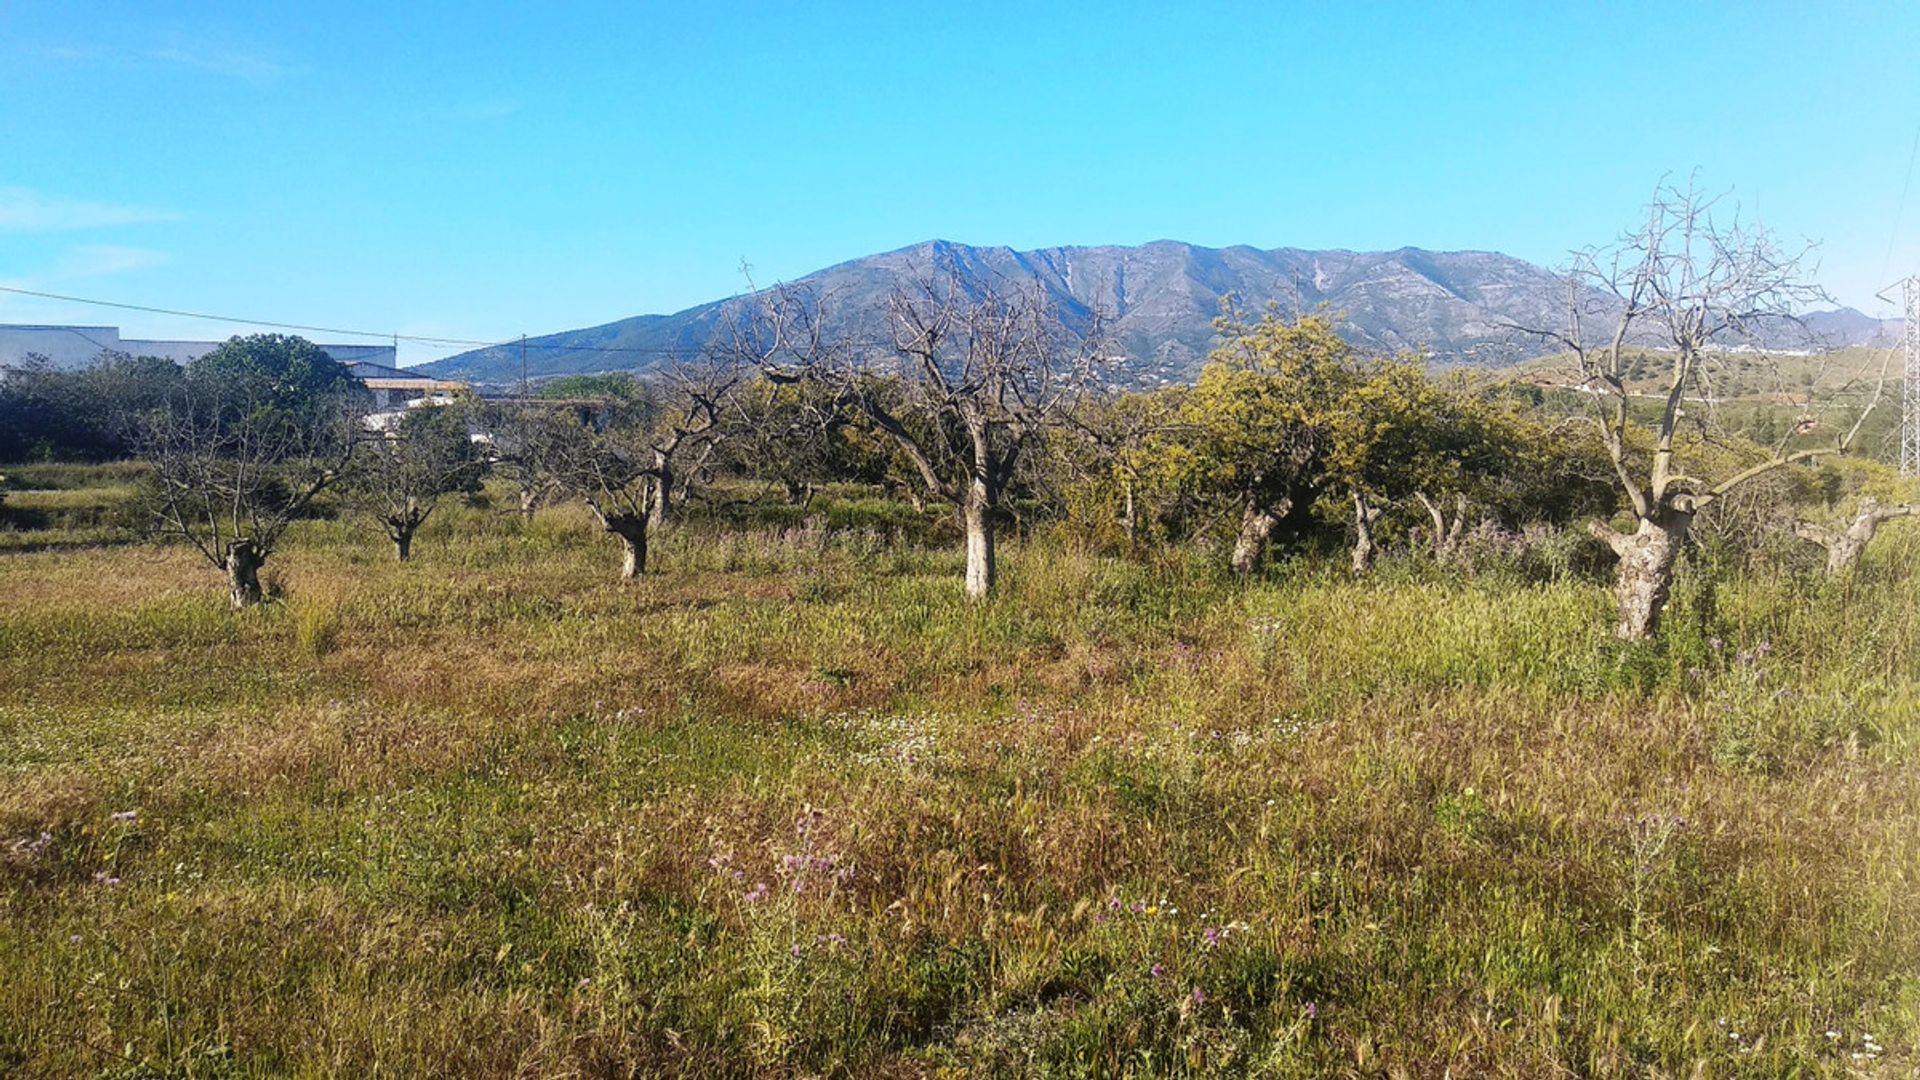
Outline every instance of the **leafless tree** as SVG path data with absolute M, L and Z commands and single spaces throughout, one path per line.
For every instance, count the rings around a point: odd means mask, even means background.
M 480 424 L 488 438 L 487 456 L 491 470 L 514 485 L 517 497 L 516 509 L 522 520 L 531 520 L 538 508 L 561 493 L 558 481 L 542 469 L 535 455 L 546 423 L 551 418 L 545 407 L 525 401 L 500 401 L 487 404 L 480 409 Z
M 1884 522 L 1905 517 L 1920 516 L 1920 504 L 1913 503 L 1884 505 L 1871 496 L 1861 498 L 1852 519 L 1839 528 L 1803 521 L 1794 522 L 1793 531 L 1801 538 L 1820 545 L 1828 554 L 1827 570 L 1832 576 L 1844 574 L 1856 565 Z
M 979 600 L 992 592 L 996 580 L 995 516 L 1022 457 L 1048 429 L 1060 423 L 1094 385 L 1099 333 L 1071 333 L 1044 296 L 1032 289 L 999 290 L 948 276 L 927 276 L 897 288 L 885 303 L 889 340 L 866 347 L 832 340 L 822 331 L 821 299 L 790 290 L 769 290 L 762 300 L 737 350 L 753 357 L 773 379 L 820 379 L 836 389 L 835 400 L 889 441 L 910 465 L 918 486 L 932 499 L 955 506 L 966 533 L 966 595 Z
M 646 571 L 650 532 L 665 522 L 681 456 L 713 437 L 729 396 L 741 381 L 741 369 L 722 358 L 705 362 L 672 364 L 655 378 L 654 393 L 641 401 L 609 403 L 608 407 L 582 423 L 570 414 L 556 414 L 528 429 L 529 454 L 537 473 L 584 500 L 605 531 L 621 539 L 624 554 L 621 578 L 633 579 Z
M 1846 453 L 1879 395 L 1878 388 L 1848 430 L 1824 440 L 1810 407 L 1788 437 L 1762 457 L 1716 480 L 1690 474 L 1680 461 L 1683 424 L 1711 439 L 1715 366 L 1727 350 L 1739 348 L 1764 365 L 1778 363 L 1766 350 L 1811 305 L 1828 297 L 1807 279 L 1809 250 L 1785 251 L 1763 227 L 1715 221 L 1715 200 L 1663 183 L 1649 202 L 1645 224 L 1612 249 L 1579 254 L 1568 278 L 1567 326 L 1558 330 L 1528 329 L 1572 351 L 1617 479 L 1636 521 L 1633 532 L 1621 532 L 1602 521 L 1591 521 L 1588 529 L 1618 555 L 1616 636 L 1634 640 L 1654 635 L 1670 591 L 1675 565 L 1695 515 L 1742 484 L 1818 455 Z M 1663 391 L 1653 397 L 1659 413 L 1650 423 L 1636 418 L 1628 364 L 1651 347 L 1664 366 Z
M 356 445 L 357 412 L 346 402 L 331 403 L 300 415 L 270 409 L 236 417 L 230 411 L 184 399 L 147 415 L 139 424 L 138 450 L 154 467 L 142 497 L 157 533 L 182 538 L 228 578 L 232 606 L 239 609 L 264 599 L 258 573 L 291 523 L 305 513 L 319 494 L 340 479 Z
M 392 430 L 370 431 L 350 473 L 349 495 L 356 508 L 379 522 L 394 548 L 396 560 L 408 561 L 414 535 L 435 510 L 442 496 L 464 490 L 477 490 L 486 464 L 468 434 L 465 411 L 457 406 L 411 409 Z

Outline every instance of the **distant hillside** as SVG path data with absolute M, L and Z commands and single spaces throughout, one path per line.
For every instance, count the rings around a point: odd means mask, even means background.
M 1323 308 L 1338 318 L 1341 334 L 1367 353 L 1421 350 L 1437 363 L 1495 367 L 1550 351 L 1541 341 L 1510 331 L 1509 325 L 1556 326 L 1565 303 L 1564 285 L 1550 270 L 1495 252 L 1434 252 L 1413 248 L 1373 253 L 1237 247 L 1217 249 L 1166 240 L 1138 246 L 1060 247 L 1027 251 L 932 241 L 895 251 L 856 259 L 811 274 L 799 281 L 830 300 L 828 329 L 866 341 L 885 337 L 883 301 L 896 284 L 925 274 L 951 275 L 1000 287 L 1036 285 L 1048 294 L 1069 324 L 1085 324 L 1096 310 L 1107 314 L 1114 347 L 1127 357 L 1131 381 L 1149 383 L 1190 378 L 1210 350 L 1221 297 L 1231 292 L 1250 311 L 1274 302 L 1291 314 Z M 668 315 L 645 315 L 527 340 L 525 367 L 531 378 L 610 370 L 645 370 L 674 355 L 693 356 L 714 339 L 729 308 L 724 300 Z M 421 367 L 436 376 L 500 383 L 519 379 L 523 367 L 518 345 L 475 350 Z M 1816 315 L 1812 322 L 1837 345 L 1867 342 L 1882 330 L 1879 322 L 1850 309 Z

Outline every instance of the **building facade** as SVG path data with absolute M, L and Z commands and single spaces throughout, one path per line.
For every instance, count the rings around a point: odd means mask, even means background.
M 93 326 L 0 324 L 0 372 L 25 366 L 33 357 L 43 358 L 53 369 L 74 370 L 95 363 L 103 354 L 114 353 L 167 359 L 185 365 L 225 342 L 123 338 L 117 326 Z M 341 364 L 366 363 L 397 372 L 397 349 L 391 344 L 314 343 Z

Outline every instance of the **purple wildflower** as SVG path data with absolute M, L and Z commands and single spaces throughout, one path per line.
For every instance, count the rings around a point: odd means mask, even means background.
M 744 894 L 743 899 L 747 904 L 757 903 L 766 897 L 768 886 L 766 882 L 758 881 L 751 890 Z
M 1148 972 L 1150 978 L 1159 979 L 1164 973 L 1164 969 L 1163 965 L 1159 963 L 1155 963 L 1150 968 Z

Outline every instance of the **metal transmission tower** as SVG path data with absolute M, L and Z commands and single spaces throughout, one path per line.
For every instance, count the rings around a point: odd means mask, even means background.
M 1903 333 L 1904 349 L 1903 407 L 1900 437 L 1900 472 L 1906 476 L 1920 475 L 1920 277 L 1908 277 L 1902 281 L 1904 325 Z

